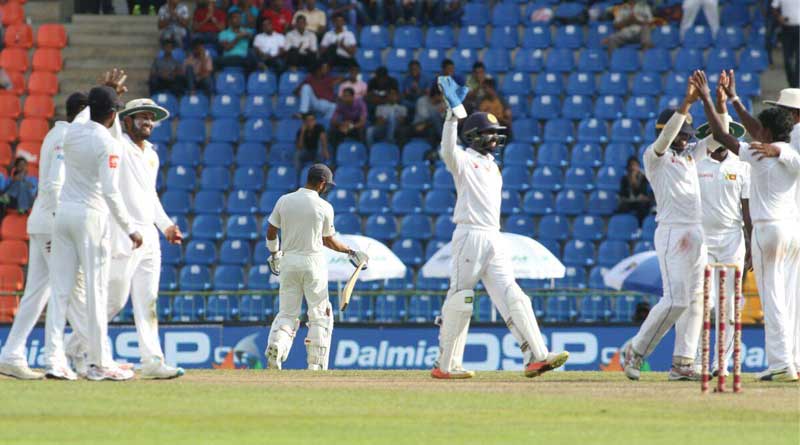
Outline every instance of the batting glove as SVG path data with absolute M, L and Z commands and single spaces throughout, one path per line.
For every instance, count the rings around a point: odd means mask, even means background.
M 438 87 L 442 92 L 449 107 L 452 112 L 457 118 L 462 119 L 467 117 L 466 111 L 463 105 L 463 102 L 469 91 L 468 87 L 458 85 L 452 77 L 448 76 L 439 76 L 437 79 Z
M 278 251 L 271 254 L 267 261 L 267 264 L 269 268 L 271 273 L 276 276 L 280 276 L 280 262 L 283 255 L 283 251 Z
M 363 262 L 365 263 L 362 270 L 366 270 L 369 259 L 368 255 L 362 251 L 352 251 L 348 256 L 350 263 L 355 267 L 356 267 Z

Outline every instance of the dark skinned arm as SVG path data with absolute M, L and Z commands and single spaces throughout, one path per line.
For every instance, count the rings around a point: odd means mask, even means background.
M 742 199 L 741 202 L 744 226 L 744 236 L 746 249 L 745 260 L 745 264 L 744 266 L 745 270 L 752 270 L 752 264 L 750 244 L 752 229 L 752 223 L 749 206 L 749 199 Z
M 336 239 L 332 236 L 327 237 L 323 237 L 323 245 L 328 248 L 332 250 L 350 255 L 353 255 L 354 251 Z
M 733 106 L 742 123 L 749 134 L 753 137 L 757 137 L 757 135 L 761 134 L 762 126 L 758 120 L 752 116 L 738 97 L 736 90 L 734 69 L 727 72 L 727 85 L 723 84 L 726 94 L 732 101 Z
M 713 136 L 716 141 L 729 150 L 738 155 L 739 151 L 739 142 L 736 138 L 729 134 L 723 123 L 721 118 L 715 111 L 711 97 L 707 79 L 703 71 L 696 71 L 690 80 L 698 91 L 699 96 L 703 103 L 705 113 L 712 131 Z

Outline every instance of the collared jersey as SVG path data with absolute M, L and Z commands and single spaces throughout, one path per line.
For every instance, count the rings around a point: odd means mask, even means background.
M 63 162 L 64 158 L 62 148 L 65 137 L 70 124 L 65 121 L 58 121 L 45 137 L 40 150 L 39 173 L 39 191 L 27 223 L 28 234 L 52 234 L 54 214 L 56 210 L 60 192 L 64 182 L 64 167 Z
M 666 224 L 698 224 L 702 221 L 700 189 L 697 172 L 697 163 L 707 156 L 708 138 L 688 146 L 683 152 L 678 153 L 670 148 L 660 157 L 656 154 L 652 144 L 647 148 L 644 154 L 645 173 L 655 194 L 657 209 L 656 222 Z
M 278 200 L 268 220 L 270 224 L 281 230 L 281 250 L 287 255 L 321 255 L 323 246 L 321 238 L 335 235 L 333 206 L 321 198 L 317 192 L 306 188 L 301 188 L 294 192 L 283 195 Z
M 800 216 L 796 200 L 797 196 L 797 187 L 800 187 L 800 154 L 794 151 L 789 144 L 782 142 L 772 143 L 781 148 L 781 154 L 779 158 L 766 158 L 759 160 L 754 156 L 749 144 L 741 142 L 739 152 L 740 159 L 750 164 L 751 168 L 751 189 L 750 210 L 752 222 L 761 222 L 791 220 L 797 220 Z
M 702 221 L 704 230 L 706 234 L 740 231 L 743 225 L 743 217 L 741 205 L 741 199 L 750 199 L 750 168 L 749 164 L 742 162 L 733 152 L 728 152 L 727 157 L 720 162 L 708 156 L 697 163 L 697 167 L 702 203 Z
M 500 211 L 502 199 L 502 188 L 503 182 L 501 173 L 492 155 L 482 155 L 471 148 L 463 150 L 456 146 L 457 119 L 451 117 L 445 120 L 441 150 L 442 158 L 448 170 L 453 175 L 457 196 L 453 219 L 456 224 L 464 224 L 492 230 L 500 230 Z

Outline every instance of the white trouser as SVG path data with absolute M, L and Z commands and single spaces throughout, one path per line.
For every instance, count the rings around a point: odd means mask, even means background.
M 0 361 L 20 365 L 28 364 L 25 355 L 25 345 L 30 334 L 45 307 L 51 294 L 49 271 L 50 255 L 48 245 L 51 241 L 51 236 L 43 234 L 31 234 L 29 244 L 29 258 L 25 290 L 0 357 Z M 85 312 L 79 311 L 79 305 L 71 303 L 84 299 L 84 286 L 82 273 L 79 274 L 67 311 L 66 316 L 74 332 L 73 338 L 81 337 L 85 338 L 86 326 Z
M 692 27 L 695 21 L 701 6 L 713 35 L 716 36 L 720 25 L 719 19 L 718 0 L 683 0 L 683 14 L 680 27 L 680 35 L 682 39 L 687 31 Z
M 744 273 L 744 261 L 746 250 L 744 232 L 740 231 L 717 234 L 705 233 L 708 253 L 708 263 L 729 264 L 736 264 L 741 272 Z M 726 306 L 725 310 L 726 320 L 724 339 L 726 364 L 732 366 L 734 323 L 734 295 L 735 275 L 732 269 L 726 269 L 727 274 L 726 289 Z M 710 304 L 712 308 L 716 307 L 719 296 L 718 271 L 713 270 L 710 285 Z M 718 361 L 718 349 L 712 346 L 713 357 L 712 368 L 716 368 Z M 701 364 L 702 345 L 698 345 L 695 365 Z M 740 290 L 742 284 L 740 279 Z M 744 300 L 740 303 L 744 304 Z
M 767 360 L 770 369 L 776 370 L 800 365 L 800 338 L 800 318 L 798 314 L 800 293 L 797 276 L 800 271 L 800 237 L 796 223 L 790 221 L 754 222 L 751 244 L 754 271 L 765 317 L 765 341 Z
M 468 328 L 473 309 L 474 297 L 473 291 L 479 279 L 483 283 L 491 300 L 503 318 L 522 350 L 525 364 L 546 359 L 548 351 L 534 315 L 530 298 L 522 292 L 515 280 L 508 247 L 500 232 L 480 229 L 459 225 L 453 235 L 452 246 L 453 254 L 450 287 L 443 305 L 439 340 L 440 344 L 439 368 L 446 373 L 462 367 Z
M 281 261 L 279 300 L 279 311 L 271 326 L 268 344 L 277 347 L 279 360 L 286 361 L 298 328 L 298 320 L 304 295 L 307 303 L 309 320 L 308 324 L 309 330 L 306 340 L 308 366 L 317 366 L 321 369 L 327 369 L 333 325 L 333 315 L 328 292 L 327 264 L 324 255 L 306 256 L 285 254 Z
M 107 340 L 107 292 L 110 257 L 108 230 L 108 214 L 74 204 L 62 204 L 56 214 L 52 245 L 50 276 L 53 294 L 48 305 L 46 323 L 46 356 L 49 364 L 54 365 L 65 364 L 64 337 L 65 316 L 69 294 L 75 285 L 80 267 L 84 270 L 87 310 L 87 352 L 88 364 L 104 367 L 111 366 L 113 362 Z
M 663 337 L 674 324 L 676 332 L 673 356 L 691 360 L 695 357 L 702 326 L 702 300 L 703 278 L 707 257 L 707 251 L 702 227 L 698 224 L 694 225 L 675 225 L 659 224 L 655 233 L 655 245 L 658 256 L 663 286 L 663 296 L 651 310 L 632 343 L 633 348 L 636 353 L 646 356 L 652 353 Z

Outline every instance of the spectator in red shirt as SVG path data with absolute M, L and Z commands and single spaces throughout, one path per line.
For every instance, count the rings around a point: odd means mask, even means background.
M 292 23 L 292 11 L 283 7 L 283 0 L 271 0 L 269 8 L 265 8 L 262 14 L 262 18 L 269 19 L 272 23 L 274 31 L 283 34 L 288 31 Z
M 224 10 L 217 8 L 214 1 L 202 0 L 198 2 L 193 17 L 192 27 L 193 35 L 193 40 L 199 40 L 205 43 L 216 43 L 219 32 L 225 29 L 226 23 L 226 14 Z
M 336 108 L 335 100 L 336 100 L 334 89 L 337 79 L 329 73 L 329 67 L 327 63 L 322 62 L 316 66 L 304 81 L 299 88 L 300 98 L 299 112 L 305 114 L 310 112 L 321 114 L 326 121 L 330 120 Z

